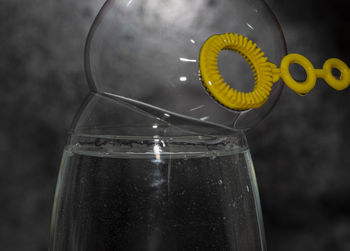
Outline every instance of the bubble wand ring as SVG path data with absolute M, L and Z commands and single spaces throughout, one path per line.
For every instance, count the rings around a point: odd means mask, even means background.
M 230 33 L 215 35 L 209 38 L 204 44 L 201 49 L 199 62 L 201 79 L 208 92 L 219 102 L 226 107 L 236 110 L 244 110 L 261 107 L 268 99 L 271 91 L 272 85 L 281 78 L 288 87 L 300 95 L 308 94 L 314 87 L 318 78 L 322 78 L 333 88 L 337 90 L 342 90 L 346 88 L 350 85 L 350 68 L 342 61 L 335 58 L 328 59 L 324 64 L 322 69 L 315 69 L 310 61 L 302 55 L 296 54 L 290 54 L 284 57 L 279 68 L 268 60 L 257 46 L 248 38 L 241 35 Z M 255 77 L 255 86 L 253 92 L 239 92 L 228 85 L 221 76 L 217 65 L 218 56 L 221 50 L 229 50 L 234 51 L 242 55 L 251 66 Z M 307 76 L 306 80 L 302 82 L 295 81 L 291 75 L 289 69 L 290 64 L 298 64 L 304 68 Z M 333 75 L 332 69 L 337 69 L 340 73 L 339 79 Z
M 264 104 L 268 98 L 272 87 L 272 77 L 273 75 L 271 63 L 269 63 L 267 58 L 263 56 L 264 54 L 254 43 L 247 38 L 237 34 L 229 34 L 215 35 L 209 38 L 202 47 L 200 55 L 200 72 L 203 84 L 214 98 L 226 107 L 237 110 L 244 110 L 252 108 L 257 108 Z M 223 50 L 231 50 L 241 54 L 250 65 L 254 73 L 255 79 L 255 86 L 253 91 L 248 93 L 240 92 L 230 87 L 224 80 L 220 74 L 217 63 L 218 55 Z

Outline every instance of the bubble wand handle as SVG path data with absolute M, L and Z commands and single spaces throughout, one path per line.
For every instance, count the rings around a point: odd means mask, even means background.
M 308 59 L 301 55 L 297 54 L 289 54 L 283 58 L 281 63 L 280 70 L 280 76 L 283 80 L 287 86 L 297 93 L 302 95 L 310 92 L 314 87 L 318 78 L 321 78 L 325 80 L 329 86 L 336 90 L 340 91 L 346 89 L 350 84 L 350 70 L 348 66 L 342 61 L 338 59 L 334 58 L 328 59 L 324 64 L 322 69 L 314 69 L 313 65 Z M 294 80 L 289 71 L 289 66 L 294 63 L 301 65 L 305 70 L 307 77 L 304 82 L 299 82 Z M 340 77 L 338 78 L 333 75 L 332 69 L 337 69 L 340 73 Z

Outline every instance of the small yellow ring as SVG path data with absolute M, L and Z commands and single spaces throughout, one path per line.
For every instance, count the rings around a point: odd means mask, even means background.
M 348 87 L 350 80 L 350 70 L 348 66 L 342 61 L 338 59 L 334 58 L 331 58 L 326 61 L 323 66 L 323 69 L 325 73 L 324 80 L 333 88 L 340 91 L 345 89 Z M 332 70 L 334 68 L 339 70 L 341 74 L 340 79 L 338 79 L 333 75 Z
M 256 44 L 241 35 L 230 33 L 218 35 L 212 36 L 205 42 L 201 49 L 199 62 L 201 78 L 204 85 L 209 93 L 221 104 L 231 109 L 238 110 L 244 110 L 261 107 L 267 100 L 271 91 L 273 78 L 271 63 L 263 55 L 265 54 L 256 45 Z M 253 91 L 248 93 L 235 90 L 226 83 L 220 74 L 217 61 L 219 53 L 223 50 L 229 50 L 234 51 L 242 55 L 251 66 L 252 69 L 255 74 L 255 86 Z
M 312 64 L 308 59 L 301 55 L 297 54 L 289 54 L 283 58 L 280 68 L 281 73 L 281 77 L 287 86 L 299 94 L 306 94 L 310 92 L 314 87 L 316 83 L 317 76 L 316 75 L 315 70 Z M 304 68 L 307 76 L 306 81 L 302 82 L 295 81 L 291 75 L 289 70 L 289 66 L 294 63 L 298 64 Z

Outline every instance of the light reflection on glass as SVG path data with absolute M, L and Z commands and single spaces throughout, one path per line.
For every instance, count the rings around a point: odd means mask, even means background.
M 162 146 L 165 147 L 166 147 L 166 144 L 164 140 L 161 140 Z
M 129 6 L 133 1 L 134 0 L 129 0 L 126 6 L 129 7 Z
M 254 28 L 248 23 L 245 24 L 251 29 L 254 30 Z
M 159 140 L 155 140 L 155 144 L 153 148 L 153 153 L 154 151 L 155 158 L 154 162 L 158 162 L 157 163 L 161 162 L 161 157 L 162 149 L 160 145 L 159 144 Z
M 180 61 L 185 62 L 197 62 L 197 60 L 195 59 L 189 59 L 180 57 L 180 59 L 179 57 Z
M 187 77 L 185 76 L 183 76 L 178 79 L 182 82 L 183 82 L 187 81 Z
M 190 109 L 190 111 L 194 111 L 202 108 L 206 106 L 204 105 L 200 105 L 200 106 Z

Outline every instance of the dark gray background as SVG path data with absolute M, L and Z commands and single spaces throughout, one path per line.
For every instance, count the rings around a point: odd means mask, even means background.
M 88 90 L 84 77 L 82 61 L 84 41 L 91 23 L 104 0 L 30 0 L 2 0 L 0 6 L 0 175 L 0 250 L 18 251 L 47 250 L 50 216 L 59 163 L 67 132 L 74 115 Z M 254 130 L 248 134 L 260 189 L 269 251 L 309 250 L 350 250 L 350 142 L 350 103 L 349 88 L 342 92 L 335 92 L 320 80 L 314 91 L 305 97 L 300 97 L 286 88 L 278 105 L 271 115 Z M 267 0 L 281 23 L 290 52 L 298 52 L 309 58 L 319 68 L 328 57 L 339 57 L 350 64 L 349 5 L 346 0 L 320 1 L 295 0 Z

